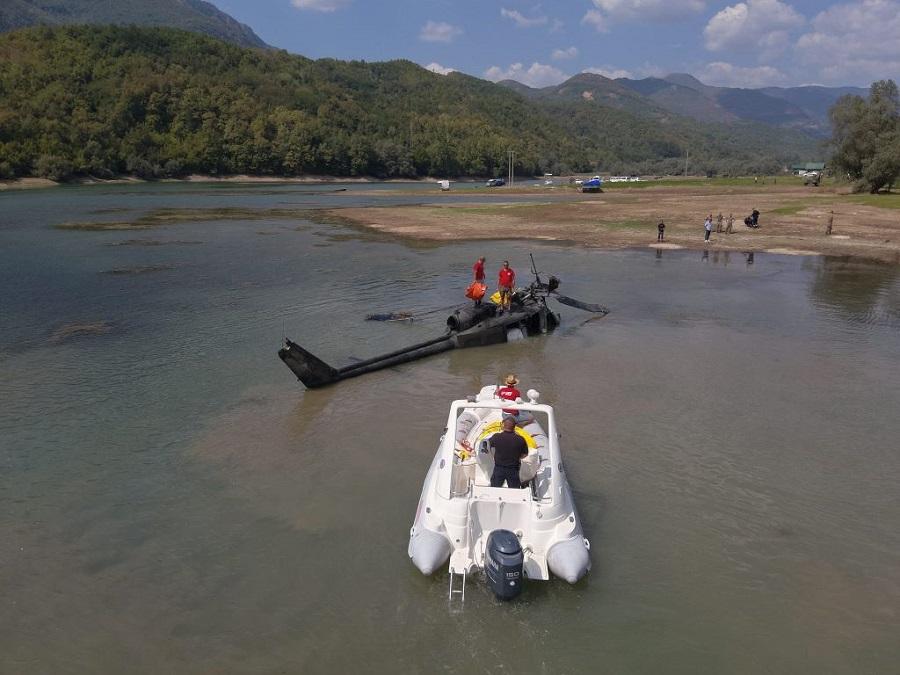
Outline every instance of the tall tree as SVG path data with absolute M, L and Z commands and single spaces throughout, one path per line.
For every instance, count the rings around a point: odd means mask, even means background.
M 840 98 L 830 110 L 833 131 L 832 144 L 835 149 L 832 159 L 833 166 L 854 180 L 858 191 L 868 190 L 873 194 L 884 188 L 891 188 L 900 174 L 900 99 L 896 83 L 891 80 L 881 80 L 872 85 L 868 99 L 851 95 Z

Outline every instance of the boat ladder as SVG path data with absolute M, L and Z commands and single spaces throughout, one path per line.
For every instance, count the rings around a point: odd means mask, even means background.
M 465 591 L 467 572 L 465 567 L 461 573 L 458 573 L 451 567 L 450 572 L 449 591 L 448 600 L 452 601 L 454 594 L 461 595 L 460 601 L 464 603 L 465 597 Z M 454 589 L 454 577 L 460 576 L 460 583 L 458 584 L 459 588 Z

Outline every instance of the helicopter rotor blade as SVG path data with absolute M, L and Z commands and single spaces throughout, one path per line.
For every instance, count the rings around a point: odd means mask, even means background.
M 590 312 L 602 314 L 607 314 L 611 311 L 602 305 L 584 302 L 556 292 L 551 293 L 556 300 L 562 304 L 584 310 Z

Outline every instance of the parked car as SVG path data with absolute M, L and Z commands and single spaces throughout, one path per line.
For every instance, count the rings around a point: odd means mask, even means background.
M 486 187 L 499 187 L 505 185 L 505 180 L 501 178 L 492 178 L 486 182 Z

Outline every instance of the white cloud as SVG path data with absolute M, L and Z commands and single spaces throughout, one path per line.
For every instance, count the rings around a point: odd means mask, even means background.
M 664 22 L 682 19 L 690 15 L 705 10 L 707 0 L 592 0 L 596 9 L 588 10 L 582 19 L 582 24 L 591 24 L 600 32 L 607 32 L 611 23 L 634 21 L 660 21 Z
M 789 5 L 779 0 L 748 0 L 725 8 L 711 18 L 704 30 L 705 44 L 710 51 L 755 52 L 761 61 L 771 60 L 781 55 L 790 44 L 790 31 L 805 25 L 805 19 Z
M 832 6 L 814 17 L 810 31 L 800 37 L 796 46 L 797 58 L 807 67 L 807 77 L 818 77 L 821 81 L 832 84 L 857 84 L 866 86 L 874 80 L 888 78 L 897 79 L 900 74 L 900 2 L 896 0 L 860 0 Z
M 350 0 L 291 0 L 291 4 L 295 7 L 302 10 L 309 10 L 323 12 L 333 12 L 349 4 Z
M 578 50 L 574 45 L 566 49 L 555 49 L 552 53 L 551 57 L 555 60 L 565 60 L 575 58 L 578 56 Z
M 546 25 L 549 19 L 545 16 L 540 16 L 532 18 L 527 18 L 519 12 L 515 10 L 509 10 L 505 8 L 501 8 L 501 16 L 512 20 L 518 28 L 528 28 Z
M 787 76 L 777 69 L 771 66 L 743 67 L 724 62 L 713 62 L 708 64 L 695 76 L 708 85 L 747 88 L 755 88 L 787 84 L 788 80 Z
M 447 75 L 453 72 L 457 72 L 455 68 L 446 67 L 436 62 L 432 62 L 425 66 L 424 67 L 425 69 L 440 75 Z
M 520 63 L 515 63 L 506 69 L 496 66 L 492 66 L 485 71 L 484 75 L 487 80 L 496 81 L 509 79 L 514 80 L 531 87 L 544 87 L 558 84 L 569 78 L 567 74 L 552 66 L 535 62 L 527 69 Z
M 600 75 L 609 79 L 626 78 L 633 78 L 633 73 L 627 70 L 610 66 L 598 66 L 584 69 L 582 72 Z
M 463 33 L 463 29 L 444 22 L 436 22 L 429 19 L 420 31 L 419 39 L 426 42 L 439 42 L 450 43 L 457 37 Z
M 609 32 L 609 21 L 601 12 L 592 9 L 587 11 L 581 21 L 582 24 L 586 24 L 593 25 L 597 32 Z

